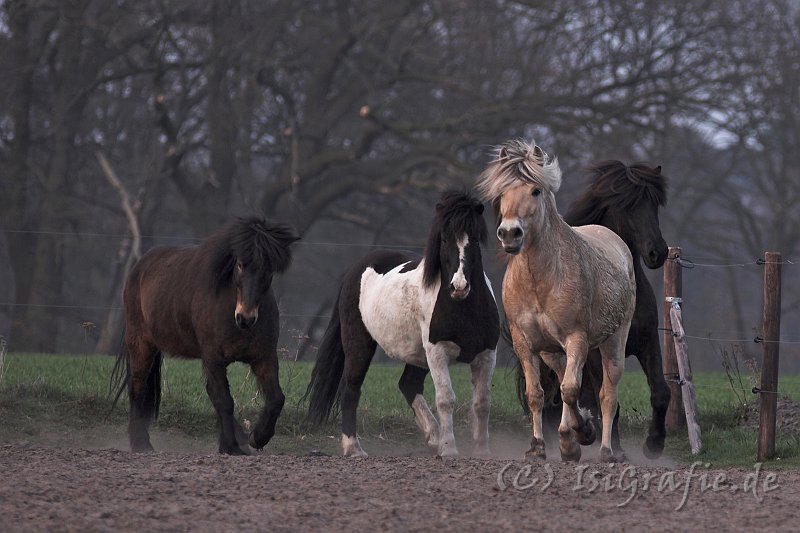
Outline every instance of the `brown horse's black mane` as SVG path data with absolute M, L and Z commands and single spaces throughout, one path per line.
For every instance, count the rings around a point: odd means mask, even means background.
M 291 226 L 281 223 L 271 222 L 259 217 L 242 217 L 215 233 L 199 245 L 199 251 L 211 255 L 212 287 L 217 292 L 227 287 L 232 281 L 233 270 L 238 262 L 251 271 L 282 272 L 288 268 L 291 262 L 291 252 L 289 246 L 299 238 Z
M 660 171 L 660 166 L 653 168 L 643 163 L 628 165 L 616 160 L 606 160 L 594 164 L 588 169 L 595 177 L 588 188 L 573 202 L 564 218 L 570 225 L 577 226 L 598 223 L 607 211 L 624 212 L 645 200 L 660 206 L 665 206 L 667 195 L 667 181 Z
M 449 240 L 461 233 L 465 233 L 472 238 L 477 238 L 480 243 L 485 244 L 487 239 L 487 228 L 482 215 L 483 205 L 480 201 L 465 192 L 451 190 L 445 192 L 436 206 L 436 211 L 425 249 L 424 262 L 423 283 L 425 287 L 431 287 L 436 283 L 441 270 L 440 255 L 442 235 Z

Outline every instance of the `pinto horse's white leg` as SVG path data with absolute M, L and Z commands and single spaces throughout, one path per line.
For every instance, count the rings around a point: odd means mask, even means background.
M 472 428 L 474 444 L 474 454 L 488 456 L 490 452 L 489 445 L 489 417 L 491 397 L 491 383 L 496 361 L 496 350 L 488 350 L 478 354 L 471 364 L 473 393 L 472 416 Z
M 603 370 L 603 382 L 599 393 L 602 418 L 602 442 L 600 452 L 600 462 L 616 462 L 617 458 L 614 454 L 611 443 L 613 423 L 618 404 L 618 385 L 624 369 L 625 353 L 625 347 L 628 335 L 629 324 L 622 326 L 608 339 L 600 346 Z
M 459 454 L 456 447 L 453 426 L 453 413 L 455 405 L 455 397 L 449 373 L 449 364 L 451 360 L 446 342 L 440 342 L 435 344 L 426 343 L 426 357 L 434 385 L 437 411 L 439 418 L 439 435 L 438 452 L 440 456 L 454 456 Z

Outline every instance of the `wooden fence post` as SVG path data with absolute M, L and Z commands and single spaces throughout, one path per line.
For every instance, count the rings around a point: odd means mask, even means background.
M 757 459 L 761 461 L 771 459 L 775 456 L 775 443 L 777 400 L 779 357 L 780 322 L 781 306 L 781 254 L 777 252 L 766 252 L 764 258 L 763 330 L 762 329 L 763 357 L 761 372 L 759 437 Z
M 677 362 L 674 340 L 672 335 L 671 302 L 670 298 L 682 298 L 682 274 L 679 262 L 682 248 L 670 246 L 668 251 L 668 255 L 663 267 L 664 275 L 664 332 L 662 345 L 663 361 L 662 366 L 671 393 L 671 397 L 666 416 L 666 426 L 671 429 L 682 426 L 685 421 L 681 387 L 678 382 L 680 373 Z
M 683 399 L 683 405 L 686 418 L 688 434 L 692 454 L 696 455 L 702 450 L 702 444 L 696 396 L 692 378 L 692 372 L 688 352 L 688 348 L 685 338 L 680 301 L 675 298 L 671 303 L 670 315 L 671 315 L 677 363 L 679 370 Z

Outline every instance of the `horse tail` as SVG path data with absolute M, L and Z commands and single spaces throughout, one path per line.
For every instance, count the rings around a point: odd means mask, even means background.
M 154 355 L 147 378 L 143 396 L 138 399 L 138 408 L 140 413 L 152 415 L 152 420 L 157 419 L 159 413 L 161 397 L 161 372 L 163 364 L 163 355 L 161 351 L 157 351 Z M 109 395 L 113 395 L 112 404 L 106 417 L 114 410 L 121 396 L 127 390 L 130 394 L 132 385 L 130 354 L 123 339 L 120 345 L 111 376 Z
M 339 400 L 340 385 L 344 367 L 345 357 L 341 334 L 341 323 L 339 311 L 339 298 L 337 298 L 330 321 L 323 337 L 317 353 L 317 358 L 305 396 L 310 397 L 307 421 L 313 426 L 319 426 L 328 420 L 332 410 Z

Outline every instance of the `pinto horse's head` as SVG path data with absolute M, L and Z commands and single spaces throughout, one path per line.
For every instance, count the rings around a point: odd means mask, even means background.
M 487 229 L 482 215 L 484 207 L 481 202 L 465 193 L 454 191 L 449 191 L 444 193 L 440 201 L 436 206 L 436 212 L 425 250 L 424 275 L 424 284 L 428 287 L 434 286 L 437 280 L 441 280 L 441 287 L 447 289 L 451 298 L 457 301 L 465 300 L 469 296 L 475 275 L 483 278 L 483 272 L 480 245 L 486 242 Z
M 497 155 L 480 177 L 478 187 L 485 199 L 491 202 L 494 207 L 497 220 L 497 228 L 496 235 L 506 252 L 513 255 L 520 253 L 526 243 L 535 238 L 536 233 L 544 227 L 552 216 L 557 216 L 554 193 L 559 189 L 561 182 L 561 173 L 557 160 L 551 158 L 536 144 L 514 139 L 497 148 Z
M 236 300 L 234 312 L 235 323 L 241 329 L 248 329 L 257 322 L 260 305 L 269 292 L 274 273 L 286 271 L 291 261 L 290 245 L 299 238 L 291 227 L 285 224 L 269 222 L 256 216 L 239 219 L 219 232 L 213 240 L 218 245 L 212 264 L 214 286 L 217 293 L 227 288 L 233 287 Z

